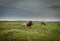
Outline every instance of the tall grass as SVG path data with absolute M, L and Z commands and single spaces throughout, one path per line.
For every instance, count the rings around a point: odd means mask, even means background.
M 60 41 L 60 22 L 45 22 L 46 25 L 41 25 L 40 22 L 33 22 L 33 27 L 32 25 L 31 30 L 29 27 L 25 29 L 24 30 L 21 24 L 25 22 L 0 22 L 0 41 Z

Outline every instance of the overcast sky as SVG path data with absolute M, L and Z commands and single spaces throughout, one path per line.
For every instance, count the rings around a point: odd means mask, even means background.
M 60 0 L 0 0 L 0 20 L 59 20 L 60 22 Z

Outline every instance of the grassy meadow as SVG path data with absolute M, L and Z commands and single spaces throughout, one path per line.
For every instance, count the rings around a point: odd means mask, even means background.
M 46 25 L 41 25 L 41 22 L 33 22 L 33 25 L 30 29 L 29 27 L 25 29 L 23 28 L 22 23 L 26 23 L 22 21 L 13 21 L 15 22 L 11 21 L 0 21 L 0 41 L 60 41 L 60 22 L 45 22 Z

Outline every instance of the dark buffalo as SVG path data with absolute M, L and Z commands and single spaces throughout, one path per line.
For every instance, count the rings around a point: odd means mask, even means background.
M 47 25 L 43 22 L 41 22 L 41 25 Z
M 32 21 L 30 21 L 27 23 L 27 27 L 31 27 L 33 25 Z
M 31 28 L 32 24 L 33 25 L 32 21 L 27 22 L 29 23 L 23 23 L 22 25 L 24 28 L 29 27 Z

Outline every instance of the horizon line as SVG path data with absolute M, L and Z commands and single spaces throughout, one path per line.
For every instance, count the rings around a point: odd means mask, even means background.
M 0 20 L 1 21 L 35 21 L 46 22 L 60 22 L 60 20 Z

